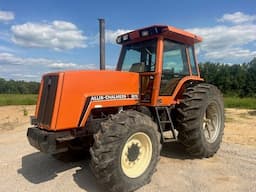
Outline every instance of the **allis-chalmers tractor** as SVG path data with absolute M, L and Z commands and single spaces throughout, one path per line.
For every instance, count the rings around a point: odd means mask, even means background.
M 117 37 L 117 43 L 122 45 L 120 57 L 115 71 L 100 70 L 96 71 L 66 71 L 46 74 L 42 78 L 35 115 L 30 121 L 34 126 L 28 129 L 27 136 L 31 145 L 43 152 L 53 154 L 71 150 L 86 149 L 90 151 L 92 171 L 99 182 L 106 186 L 106 190 L 119 192 L 126 191 L 132 191 L 148 183 L 156 169 L 160 154 L 162 144 L 167 142 L 180 141 L 192 156 L 201 158 L 213 156 L 219 148 L 222 138 L 224 127 L 224 112 L 222 95 L 216 87 L 205 83 L 201 77 L 195 55 L 194 44 L 202 41 L 202 38 L 188 32 L 169 26 L 155 25 L 127 33 Z

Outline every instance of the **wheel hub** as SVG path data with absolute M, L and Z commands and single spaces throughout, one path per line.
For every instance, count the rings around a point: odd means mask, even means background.
M 136 144 L 132 144 L 132 146 L 128 148 L 128 154 L 127 156 L 129 161 L 131 162 L 135 161 L 138 157 L 140 153 L 140 149 L 138 145 L 138 143 L 134 143 Z
M 151 160 L 152 154 L 152 144 L 150 139 L 149 136 L 142 132 L 138 132 L 138 133 L 133 134 L 126 142 L 123 148 L 121 158 L 121 166 L 124 174 L 128 177 L 132 178 L 136 178 L 143 174 L 149 165 Z
M 218 110 L 218 108 L 215 103 L 210 103 L 212 104 L 209 104 L 205 112 L 203 120 L 203 130 L 205 138 L 207 141 L 207 142 L 211 143 L 215 142 L 219 134 L 221 123 L 220 113 Z

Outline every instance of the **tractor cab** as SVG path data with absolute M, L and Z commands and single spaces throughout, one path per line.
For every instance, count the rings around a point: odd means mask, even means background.
M 193 81 L 201 81 L 200 75 L 196 59 L 194 48 L 194 44 L 202 41 L 202 38 L 188 32 L 169 26 L 160 26 L 156 25 L 142 29 L 136 30 L 117 37 L 117 43 L 123 45 L 117 67 L 117 70 L 122 71 L 126 71 L 139 73 L 140 77 L 140 103 L 144 105 L 157 106 L 165 106 L 176 103 L 179 92 L 185 84 L 186 82 Z

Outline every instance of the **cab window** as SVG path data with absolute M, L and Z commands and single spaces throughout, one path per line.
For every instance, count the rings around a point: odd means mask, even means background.
M 163 73 L 169 73 L 173 75 L 174 74 L 178 76 L 187 75 L 189 74 L 189 71 L 187 63 L 186 52 L 185 45 L 167 40 L 165 40 L 164 43 L 163 63 Z
M 118 69 L 122 71 L 139 72 L 154 72 L 155 70 L 156 56 L 157 39 L 152 39 L 154 40 L 149 40 L 132 44 L 126 45 L 124 45 L 122 51 L 118 66 Z
M 189 56 L 191 65 L 192 73 L 194 75 L 198 75 L 197 68 L 195 60 L 194 49 L 194 47 L 190 47 L 188 48 L 189 52 Z
M 160 90 L 160 95 L 171 95 L 179 81 L 182 77 L 189 75 L 188 60 L 187 62 L 186 51 L 186 46 L 183 44 L 175 42 L 169 40 L 165 40 L 164 43 L 163 64 L 161 81 Z

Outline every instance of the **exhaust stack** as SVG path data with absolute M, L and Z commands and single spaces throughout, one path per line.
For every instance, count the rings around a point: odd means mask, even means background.
M 100 33 L 99 37 L 100 51 L 100 70 L 105 70 L 105 20 L 103 19 L 99 19 L 99 35 Z

